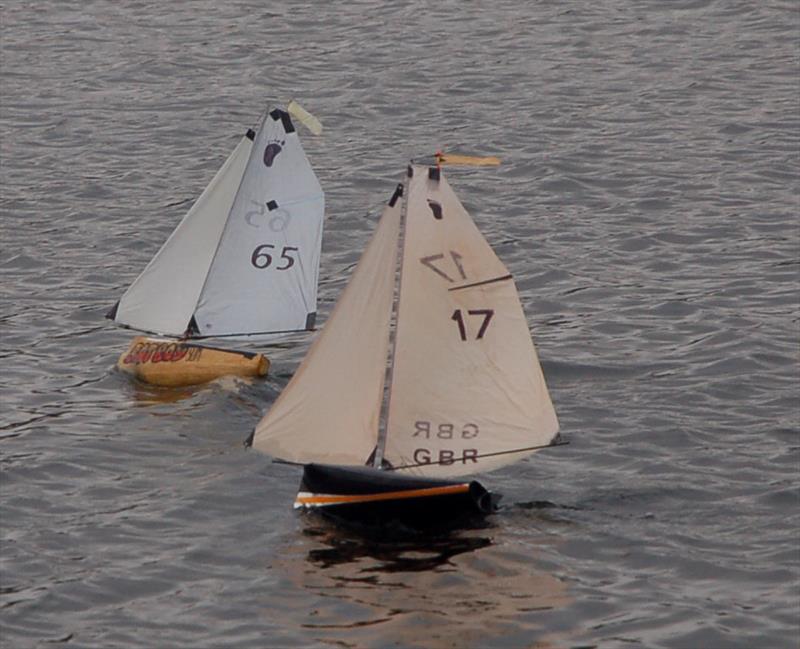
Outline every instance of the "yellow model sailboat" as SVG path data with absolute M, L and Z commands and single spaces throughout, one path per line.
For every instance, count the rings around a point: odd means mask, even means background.
M 316 315 L 317 287 L 324 212 L 324 193 L 305 155 L 289 112 L 277 108 L 265 112 L 256 130 L 249 130 L 161 249 L 106 316 L 117 324 L 157 337 L 136 337 L 120 356 L 116 367 L 154 385 L 175 386 L 201 383 L 223 375 L 257 376 L 266 374 L 270 363 L 263 354 L 212 347 L 198 342 L 206 339 L 260 341 L 282 334 L 313 329 Z M 292 101 L 289 111 L 316 133 L 321 128 L 318 121 Z

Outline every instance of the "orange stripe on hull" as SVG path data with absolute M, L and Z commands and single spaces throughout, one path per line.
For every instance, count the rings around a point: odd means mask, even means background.
M 346 504 L 391 500 L 410 498 L 428 497 L 469 492 L 469 483 L 439 487 L 388 492 L 373 494 L 347 495 L 321 495 L 297 496 L 294 506 Z

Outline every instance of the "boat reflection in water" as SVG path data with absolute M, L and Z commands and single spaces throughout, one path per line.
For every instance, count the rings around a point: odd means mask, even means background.
M 367 571 L 382 573 L 405 572 L 416 572 L 436 569 L 447 564 L 455 556 L 489 546 L 493 543 L 488 537 L 452 533 L 427 537 L 411 533 L 404 535 L 394 528 L 391 533 L 367 536 L 345 535 L 341 533 L 341 523 L 335 520 L 330 523 L 318 519 L 308 524 L 303 533 L 326 546 L 309 550 L 307 557 L 309 562 L 322 568 L 330 568 L 338 565 L 354 563 L 363 560 L 377 562 Z M 479 527 L 490 527 L 485 524 Z
M 561 647 L 566 639 L 541 631 L 543 616 L 568 604 L 565 583 L 553 576 L 538 570 L 527 543 L 525 549 L 513 542 L 513 531 L 504 523 L 483 522 L 480 526 L 439 535 L 366 536 L 311 514 L 302 517 L 300 533 L 292 540 L 279 561 L 271 566 L 287 584 L 281 610 L 270 607 L 270 616 L 280 615 L 288 637 L 281 639 L 288 646 L 305 643 L 322 646 L 475 647 Z M 543 537 L 542 544 L 553 542 Z
M 150 406 L 175 403 L 196 397 L 201 394 L 216 391 L 236 398 L 241 392 L 254 384 L 255 379 L 249 377 L 225 376 L 201 385 L 179 386 L 158 386 L 134 379 L 126 382 L 129 383 L 124 388 L 136 406 Z M 238 398 L 241 405 L 257 413 L 257 408 L 252 405 L 252 399 Z
M 129 391 L 135 405 L 140 406 L 149 406 L 153 405 L 175 403 L 192 397 L 196 394 L 198 390 L 196 386 L 175 387 L 167 387 L 153 386 L 137 380 L 130 381 Z

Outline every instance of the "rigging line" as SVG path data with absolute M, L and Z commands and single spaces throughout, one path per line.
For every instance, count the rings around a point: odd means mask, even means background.
M 280 335 L 294 333 L 301 333 L 309 331 L 316 331 L 316 329 L 311 330 L 304 328 L 297 329 L 291 329 L 272 331 L 268 331 L 247 333 L 213 334 L 193 336 L 186 339 L 190 341 L 214 338 L 241 338 L 271 335 Z
M 387 201 L 383 199 L 366 207 L 366 212 L 363 216 L 363 218 L 373 218 L 377 215 L 378 221 L 383 215 L 383 210 L 387 205 Z M 388 203 L 388 207 L 393 207 L 398 199 L 402 198 L 404 189 L 403 183 L 398 183 L 393 194 Z
M 306 463 L 291 461 L 278 458 L 273 458 L 272 463 L 276 464 L 280 464 L 292 466 L 305 466 Z
M 218 338 L 243 338 L 272 335 L 282 335 L 294 333 L 302 333 L 310 331 L 315 331 L 318 329 L 305 329 L 307 328 L 284 330 L 247 333 L 215 334 L 191 336 L 187 337 L 183 335 L 158 332 L 133 326 L 120 322 L 114 321 L 120 328 L 139 332 L 150 336 L 154 336 L 171 340 L 178 343 L 189 344 L 196 341 Z
M 459 286 L 453 287 L 448 289 L 448 291 L 454 291 L 488 284 L 508 280 L 514 277 L 510 274 L 506 275 L 497 277 L 490 279 Z
M 468 459 L 475 459 L 522 452 L 543 449 L 558 446 L 568 445 L 571 443 L 567 440 L 559 440 L 548 444 L 542 445 L 489 453 L 472 456 Z M 443 465 L 456 464 L 455 460 L 440 460 L 389 467 L 385 470 L 393 471 L 402 469 L 413 468 L 432 465 Z
M 424 166 L 429 165 L 438 165 L 438 159 L 436 154 L 428 154 L 421 157 L 413 158 L 410 159 L 410 163 L 413 165 L 420 165 Z
M 490 453 L 473 456 L 476 458 L 480 458 L 520 452 L 531 450 L 536 450 L 558 446 L 568 445 L 571 443 L 567 440 L 561 440 L 545 445 L 536 446 L 504 451 Z M 386 467 L 382 470 L 392 471 L 409 468 L 439 464 L 455 463 L 452 461 L 448 462 L 438 461 L 396 466 L 398 467 Z M 304 466 L 308 463 L 285 460 L 278 458 L 273 458 L 271 463 L 293 466 Z M 245 446 L 250 446 L 252 443 L 252 434 L 245 442 Z

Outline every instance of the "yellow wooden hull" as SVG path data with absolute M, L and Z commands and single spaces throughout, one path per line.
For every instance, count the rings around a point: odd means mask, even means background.
M 194 343 L 137 336 L 132 341 L 127 350 L 120 355 L 116 366 L 122 371 L 132 375 L 138 379 L 149 384 L 168 387 L 175 387 L 199 384 L 230 375 L 246 377 L 266 376 L 270 363 L 264 354 L 227 350 L 204 346 Z

